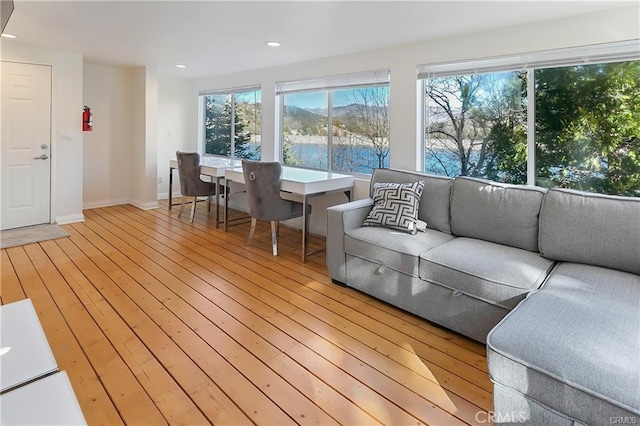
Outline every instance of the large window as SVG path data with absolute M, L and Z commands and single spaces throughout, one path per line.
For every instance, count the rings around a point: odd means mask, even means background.
M 549 187 L 556 186 L 612 194 L 640 196 L 640 69 L 639 52 L 624 44 L 617 44 L 604 49 L 574 50 L 534 55 L 528 58 L 506 58 L 475 63 L 422 67 L 420 76 L 423 80 L 425 128 L 425 171 L 448 176 L 467 175 L 520 184 L 526 183 Z
M 204 153 L 233 158 L 260 159 L 261 135 L 261 91 L 257 88 L 251 88 L 232 91 L 200 94 L 203 111 L 202 117 Z
M 310 81 L 278 83 L 278 90 L 281 106 L 281 118 L 280 135 L 283 163 L 288 165 L 343 172 L 369 174 L 375 167 L 389 167 L 389 70 L 367 73 L 330 77 Z

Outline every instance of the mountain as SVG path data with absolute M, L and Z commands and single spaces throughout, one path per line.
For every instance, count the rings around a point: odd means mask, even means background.
M 349 116 L 357 116 L 361 115 L 364 108 L 368 108 L 370 110 L 374 110 L 379 107 L 369 106 L 371 107 L 366 107 L 361 104 L 354 103 L 349 105 L 344 106 L 340 106 L 334 107 L 333 112 L 334 117 L 338 117 L 339 118 Z M 304 109 L 314 114 L 326 117 L 328 116 L 328 108 L 315 108 L 311 109 Z
M 285 105 L 284 118 L 284 126 L 294 132 L 301 134 L 316 134 L 320 128 L 326 128 L 327 124 L 327 117 L 315 113 L 309 110 L 289 105 Z
M 285 127 L 294 134 L 305 135 L 326 134 L 327 122 L 327 108 L 302 108 L 290 105 L 285 105 L 284 123 Z M 346 121 L 358 123 L 365 114 L 366 109 L 369 116 L 377 114 L 382 116 L 385 112 L 382 107 L 372 106 L 367 107 L 361 104 L 354 103 L 349 105 L 335 107 L 333 110 L 334 124 L 341 122 L 343 127 Z
M 328 109 L 326 108 L 314 108 L 312 109 L 305 109 L 305 110 L 317 115 L 328 117 Z

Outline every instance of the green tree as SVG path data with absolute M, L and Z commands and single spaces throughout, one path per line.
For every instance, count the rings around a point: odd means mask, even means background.
M 478 108 L 479 114 L 482 118 L 476 118 L 490 128 L 485 149 L 489 154 L 485 156 L 486 160 L 484 165 L 483 176 L 487 178 L 508 183 L 523 184 L 527 182 L 527 112 L 526 108 L 527 96 L 527 71 L 511 72 L 509 78 L 498 78 L 487 90 L 484 108 Z
M 215 95 L 206 97 L 205 106 L 206 111 L 205 120 L 205 152 L 207 153 L 230 157 L 231 155 L 231 138 L 232 132 L 234 137 L 234 154 L 236 158 L 254 158 L 255 154 L 249 145 L 251 140 L 251 133 L 246 130 L 247 124 L 240 114 L 232 114 L 232 104 L 230 96 L 219 96 Z M 223 103 L 221 98 L 225 98 Z
M 621 62 L 543 69 L 535 70 L 536 103 L 536 173 L 539 179 L 553 185 L 597 192 L 640 196 L 640 61 Z
M 283 163 L 287 165 L 296 166 L 302 166 L 303 162 L 297 157 L 293 151 L 293 142 L 285 135 L 283 143 Z

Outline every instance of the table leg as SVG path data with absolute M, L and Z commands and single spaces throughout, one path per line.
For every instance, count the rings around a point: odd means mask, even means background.
M 216 201 L 215 212 L 214 216 L 215 218 L 215 224 L 216 230 L 219 226 L 219 213 L 220 193 L 220 182 L 222 178 L 220 177 L 216 177 L 215 182 L 216 180 L 216 188 L 215 203 Z
M 169 167 L 169 197 L 168 195 L 169 203 L 168 210 L 172 210 L 172 188 L 173 176 L 173 172 L 174 168 L 173 167 Z
M 230 182 L 226 181 L 224 187 L 224 195 L 225 203 L 223 211 L 223 228 L 224 232 L 227 232 L 228 222 L 228 215 L 229 193 L 230 189 L 229 187 L 229 183 Z
M 307 210 L 308 196 L 305 194 L 303 197 L 303 214 L 302 219 L 303 217 L 302 226 L 302 244 L 301 248 L 302 254 L 301 253 L 302 263 L 306 262 L 307 247 L 308 217 Z

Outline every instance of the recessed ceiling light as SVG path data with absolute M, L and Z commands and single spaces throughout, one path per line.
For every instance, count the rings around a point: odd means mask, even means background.
M 2 33 L 1 36 L 2 37 L 11 39 L 15 39 L 17 37 L 14 35 L 6 33 Z
M 186 68 L 187 68 L 187 66 L 183 64 L 176 64 L 177 69 L 178 68 L 183 68 L 181 69 Z
M 277 47 L 281 46 L 281 43 L 276 41 L 267 41 L 266 44 L 271 47 Z

